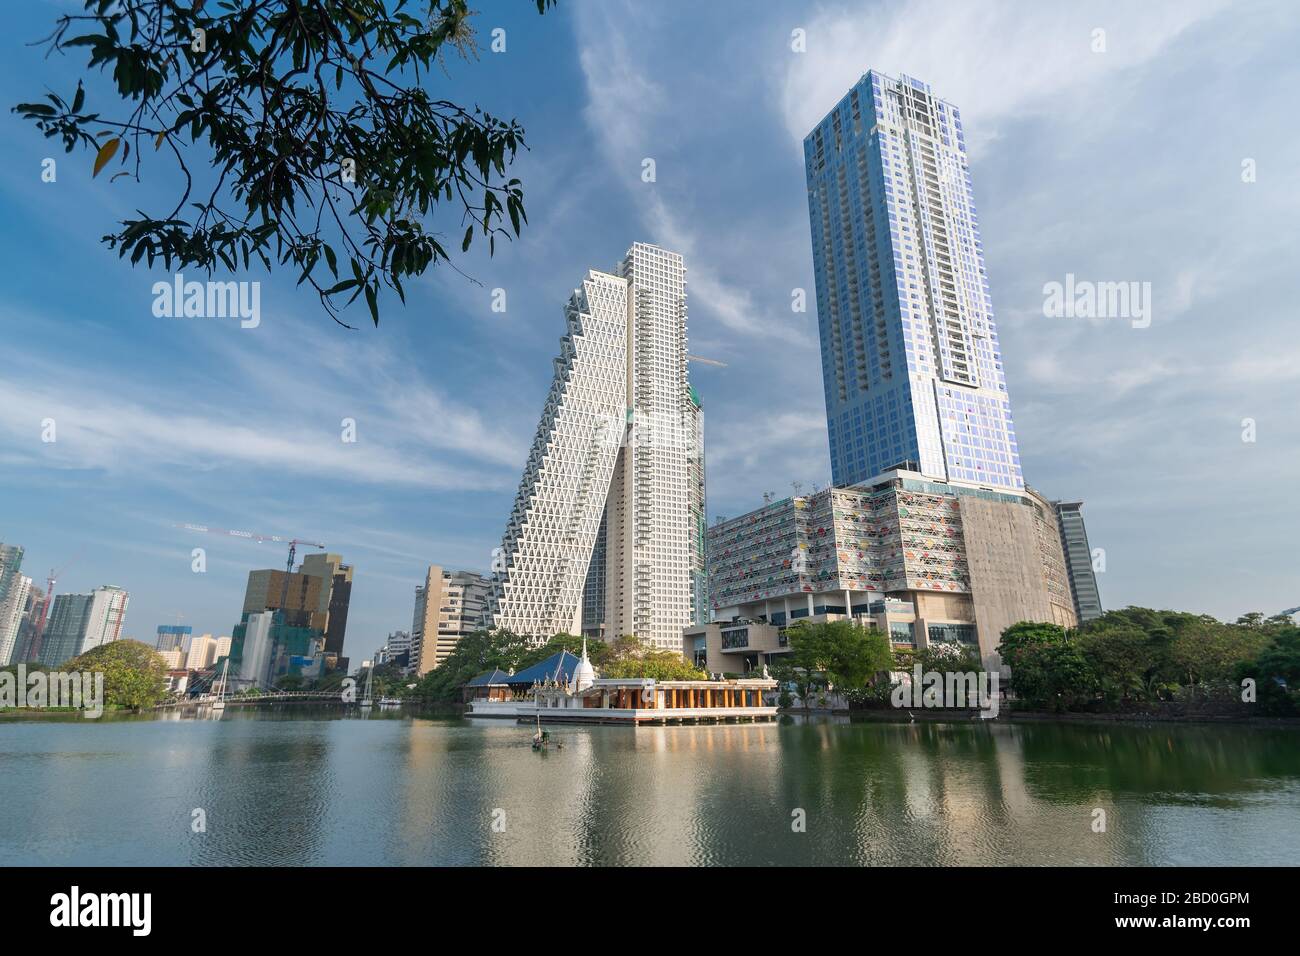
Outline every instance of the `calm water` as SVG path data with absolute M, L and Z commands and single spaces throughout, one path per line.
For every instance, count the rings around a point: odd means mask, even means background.
M 0 865 L 423 864 L 1294 864 L 1300 857 L 1300 732 L 1246 727 L 848 723 L 843 721 L 663 728 L 559 727 L 563 750 L 538 755 L 528 747 L 529 729 L 508 723 L 390 716 L 339 718 L 296 711 L 291 716 L 235 711 L 221 720 L 0 721 Z M 1107 832 L 1092 833 L 1093 808 L 1107 811 Z M 206 811 L 207 833 L 191 832 L 193 809 Z M 792 832 L 792 810 L 806 813 L 806 833 Z M 494 811 L 504 811 L 505 832 L 493 832 Z

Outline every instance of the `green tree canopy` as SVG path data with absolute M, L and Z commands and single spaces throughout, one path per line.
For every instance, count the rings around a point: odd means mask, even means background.
M 1124 700 L 1144 697 L 1150 679 L 1161 658 L 1160 652 L 1145 632 L 1136 627 L 1121 624 L 1092 628 L 1081 633 L 1078 638 L 1080 649 L 1096 674 L 1100 689 L 1107 698 Z
M 1250 678 L 1256 682 L 1257 699 L 1264 713 L 1276 716 L 1300 716 L 1300 628 L 1288 625 L 1278 628 L 1271 641 L 1254 660 L 1238 663 L 1234 677 L 1238 682 Z
M 59 670 L 67 672 L 77 671 L 100 672 L 104 673 L 104 693 L 106 706 L 136 710 L 156 705 L 166 697 L 167 664 L 154 649 L 139 641 L 123 639 L 98 646 L 60 665 Z
M 1060 626 L 1044 623 L 1019 622 L 1003 632 L 999 650 L 1003 663 L 1010 667 L 1012 685 L 1017 695 L 1036 705 L 1055 710 L 1064 710 L 1094 698 L 1097 686 L 1096 674 L 1078 643 Z
M 705 680 L 708 675 L 690 662 L 679 652 L 654 648 L 645 644 L 635 637 L 629 635 L 616 639 L 600 667 L 600 676 L 614 678 L 652 678 L 656 680 Z
M 339 310 L 363 294 L 372 320 L 378 324 L 380 287 L 391 288 L 404 301 L 403 281 L 450 257 L 440 229 L 455 229 L 464 252 L 479 233 L 493 252 L 496 238 L 517 235 L 526 219 L 520 180 L 506 178 L 506 168 L 525 144 L 522 126 L 430 94 L 426 88 L 435 60 L 445 69 L 447 51 L 478 55 L 467 0 L 246 0 L 236 3 L 183 0 L 84 0 L 84 13 L 59 15 L 46 44 L 52 53 L 86 52 L 86 72 L 109 72 L 112 87 L 79 81 L 75 89 L 13 108 L 70 153 L 79 146 L 92 151 L 95 176 L 117 157 L 122 175 L 141 182 L 151 166 L 178 183 L 174 204 L 122 221 L 103 241 L 133 262 L 206 270 L 248 268 L 251 260 L 288 267 L 315 290 L 326 312 L 343 325 Z M 443 204 L 452 205 L 452 216 L 434 219 Z M 540 14 L 555 0 L 534 0 Z
M 477 630 L 462 637 L 451 654 L 442 664 L 426 673 L 418 682 L 410 696 L 429 702 L 451 702 L 459 699 L 461 690 L 468 681 L 482 672 L 497 668 L 507 672 L 520 669 L 522 661 L 534 650 L 525 639 L 504 628 L 495 631 Z
M 1256 614 L 1247 614 L 1231 625 L 1207 615 L 1136 607 L 1109 612 L 1071 632 L 1049 624 L 1020 623 L 1004 632 L 1000 652 L 1011 669 L 1014 692 L 1034 705 L 1062 709 L 1093 704 L 1099 696 L 1109 703 L 1166 699 L 1181 686 L 1199 692 L 1203 684 L 1216 685 L 1258 672 L 1257 662 L 1294 627 Z M 1286 652 L 1282 650 L 1272 666 L 1284 671 Z
M 833 688 L 847 694 L 860 690 L 873 681 L 878 673 L 891 669 L 893 658 L 888 640 L 880 631 L 861 627 L 850 621 L 798 622 L 789 627 L 786 632 L 790 651 L 772 666 L 778 680 L 794 683 L 806 707 L 811 693 L 820 688 Z
M 1269 643 L 1269 637 L 1256 628 L 1202 622 L 1181 630 L 1173 640 L 1170 647 L 1170 661 L 1184 684 L 1193 686 L 1209 681 L 1218 681 L 1230 679 L 1239 664 L 1255 660 Z

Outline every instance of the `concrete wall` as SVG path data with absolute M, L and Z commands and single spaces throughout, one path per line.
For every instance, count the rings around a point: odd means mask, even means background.
M 981 656 L 989 666 L 997 666 L 996 649 L 1006 628 L 1020 621 L 1038 621 L 1073 626 L 1074 612 L 1053 600 L 1048 590 L 1038 518 L 1033 505 L 990 501 L 964 496 L 961 500 L 961 512 Z

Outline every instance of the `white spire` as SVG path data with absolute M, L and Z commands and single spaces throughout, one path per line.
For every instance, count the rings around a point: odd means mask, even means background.
M 583 641 L 582 657 L 575 668 L 573 678 L 574 693 L 578 693 L 590 687 L 595 682 L 595 670 L 588 657 L 586 638 L 584 634 Z

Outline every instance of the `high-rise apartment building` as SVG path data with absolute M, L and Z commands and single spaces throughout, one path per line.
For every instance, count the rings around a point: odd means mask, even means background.
M 562 338 L 553 379 L 498 554 L 494 556 L 488 619 L 492 625 L 541 640 L 562 632 L 574 633 L 581 627 L 580 608 L 591 555 L 605 511 L 607 495 L 623 441 L 628 418 L 629 320 L 630 305 L 626 280 L 616 275 L 592 270 L 573 293 L 565 310 L 567 332 Z
M 495 566 L 488 615 L 493 624 L 541 641 L 557 633 L 600 632 L 609 638 L 632 634 L 657 647 L 681 648 L 681 628 L 702 613 L 704 482 L 702 420 L 699 402 L 688 382 L 686 280 L 682 256 L 652 245 L 636 242 L 613 272 L 590 271 L 566 307 L 567 334 L 562 338 L 553 380 Z
M 411 653 L 411 633 L 404 631 L 395 631 L 388 635 L 385 645 L 376 651 L 373 659 L 375 666 L 392 664 L 404 669 L 409 666 Z
M 129 601 L 129 593 L 120 587 L 102 586 L 87 594 L 63 594 L 55 596 L 46 625 L 39 656 L 40 663 L 46 666 L 55 667 L 94 648 L 120 639 L 122 626 Z
M 408 665 L 415 674 L 422 675 L 442 664 L 451 654 L 462 637 L 481 626 L 486 608 L 489 586 L 489 580 L 474 572 L 445 569 L 440 566 L 428 566 L 424 585 L 416 587 L 411 635 L 404 635 L 407 647 L 393 650 L 394 656 L 405 651 L 408 656 Z M 392 635 L 389 647 L 394 647 Z
M 227 636 L 215 638 L 210 634 L 205 634 L 191 638 L 189 643 L 188 650 L 184 657 L 184 666 L 191 670 L 204 670 L 214 666 L 219 659 L 229 653 L 231 638 Z
M 21 662 L 14 657 L 20 634 L 28 607 L 32 581 L 28 576 L 17 574 L 10 581 L 5 595 L 0 600 L 0 666 Z
M 160 652 L 176 650 L 185 652 L 189 649 L 192 638 L 192 627 L 187 625 L 160 625 L 157 630 L 155 649 Z
M 326 646 L 332 638 L 337 649 L 342 650 L 353 568 L 342 563 L 340 555 L 315 554 L 307 556 L 296 572 L 268 569 L 250 570 L 240 622 L 233 629 L 228 653 L 232 671 L 241 683 L 268 686 L 287 674 L 313 679 L 333 666 L 345 666 L 346 661 Z M 223 656 L 218 647 L 216 660 Z
M 4 606 L 14 582 L 20 577 L 20 571 L 24 553 L 24 547 L 16 545 L 7 545 L 0 541 L 0 607 Z
M 984 262 L 959 111 L 917 80 L 868 72 L 805 139 L 804 148 L 833 487 L 772 504 L 709 529 L 709 567 L 714 623 L 688 628 L 686 654 L 713 670 L 743 670 L 788 651 L 784 628 L 797 619 L 853 619 L 886 632 L 894 645 L 967 644 L 992 666 L 1005 628 L 1025 619 L 1073 628 L 1083 615 L 1067 556 L 1071 519 L 1024 483 Z
M 929 85 L 908 77 L 892 78 L 870 70 L 804 140 L 804 148 L 833 484 L 849 486 L 900 464 L 933 479 L 1020 491 L 1024 485 L 986 272 L 959 109 L 933 95 Z
M 0 599 L 4 596 L 10 583 L 20 570 L 25 550 L 21 545 L 7 545 L 0 541 Z
M 9 663 L 14 664 L 35 660 L 39 649 L 36 643 L 38 625 L 46 598 L 45 590 L 32 582 L 28 590 L 28 596 L 21 620 L 14 648 L 10 655 Z
M 1104 613 L 1100 599 L 1093 558 L 1081 509 L 1083 503 L 1079 501 L 1066 502 L 1058 501 L 1053 503 L 1057 516 L 1067 571 L 1070 579 L 1076 613 L 1080 624 L 1096 619 Z
M 78 654 L 81 642 L 86 631 L 87 617 L 91 602 L 90 594 L 56 594 L 46 620 L 39 656 L 40 663 L 46 666 L 56 666 Z

